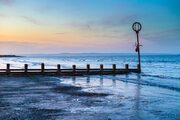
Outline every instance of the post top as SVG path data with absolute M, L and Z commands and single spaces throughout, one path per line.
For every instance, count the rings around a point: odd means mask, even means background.
M 142 26 L 140 22 L 134 22 L 132 26 L 132 28 L 135 32 L 139 32 L 142 28 Z

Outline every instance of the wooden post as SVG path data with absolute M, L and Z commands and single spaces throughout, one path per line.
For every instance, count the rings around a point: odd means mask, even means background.
M 73 75 L 75 75 L 76 71 L 76 65 L 74 65 L 72 66 L 73 70 Z
M 87 64 L 87 72 L 86 70 L 87 74 L 89 74 L 90 70 L 90 64 Z
M 9 74 L 10 72 L 10 64 L 7 64 L 6 73 Z
M 28 64 L 25 64 L 24 67 L 24 71 L 26 75 L 28 71 Z
M 60 74 L 61 72 L 61 65 L 59 63 L 57 66 L 57 73 Z
M 100 67 L 100 73 L 103 74 L 103 64 L 101 64 Z
M 116 64 L 113 64 L 112 67 L 114 75 L 116 72 Z
M 43 63 L 41 63 L 41 72 L 43 75 L 45 68 L 45 64 Z
M 138 62 L 139 66 L 138 64 L 139 68 L 138 66 L 138 71 L 140 74 L 141 70 L 141 64 L 140 51 L 140 45 L 141 47 L 139 40 L 139 32 L 141 31 L 142 27 L 141 23 L 137 22 L 135 22 L 134 24 L 133 22 L 132 28 L 136 33 L 137 39 L 136 52 L 138 52 Z
M 128 73 L 129 71 L 129 65 L 127 64 L 125 64 L 125 68 Z
M 137 64 L 137 67 L 138 73 L 141 73 L 141 68 L 140 64 Z

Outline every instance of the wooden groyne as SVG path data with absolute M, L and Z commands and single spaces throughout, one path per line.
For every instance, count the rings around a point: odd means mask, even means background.
M 9 64 L 6 65 L 6 69 L 0 69 L 0 75 L 49 75 L 66 76 L 70 76 L 87 75 L 99 75 L 122 74 L 127 74 L 132 72 L 137 73 L 141 72 L 140 71 L 140 67 L 138 63 L 137 68 L 129 68 L 129 65 L 127 64 L 126 63 L 124 68 L 117 68 L 115 64 L 112 65 L 112 68 L 104 68 L 104 65 L 102 64 L 98 67 L 100 68 L 92 68 L 91 69 L 90 64 L 87 64 L 85 69 L 79 68 L 78 69 L 76 65 L 72 65 L 72 68 L 66 69 L 62 69 L 60 64 L 58 64 L 56 69 L 46 69 L 44 63 L 42 63 L 40 67 L 40 69 L 30 69 L 28 68 L 28 64 L 25 64 L 23 69 L 11 69 Z

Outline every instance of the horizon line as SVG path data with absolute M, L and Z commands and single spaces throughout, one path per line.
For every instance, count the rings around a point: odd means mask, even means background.
M 60 53 L 25 53 L 21 54 L 23 53 L 11 54 L 0 54 L 3 55 L 57 55 L 72 54 L 72 55 L 75 54 L 73 55 L 78 54 L 109 54 L 107 55 L 112 54 L 138 54 L 135 52 L 130 52 L 126 53 L 120 52 L 122 53 L 118 52 L 101 52 L 103 53 L 99 52 L 64 52 Z M 180 55 L 180 53 L 155 53 L 151 52 L 153 53 L 147 52 L 143 52 L 140 54 L 144 55 L 145 54 L 150 54 L 148 55 L 153 54 L 160 55 L 158 54 L 165 55 Z

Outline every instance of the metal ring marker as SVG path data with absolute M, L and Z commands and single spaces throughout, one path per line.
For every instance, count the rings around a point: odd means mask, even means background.
M 141 31 L 142 27 L 142 26 L 139 22 L 135 22 L 132 26 L 132 29 L 136 32 L 137 32 Z

